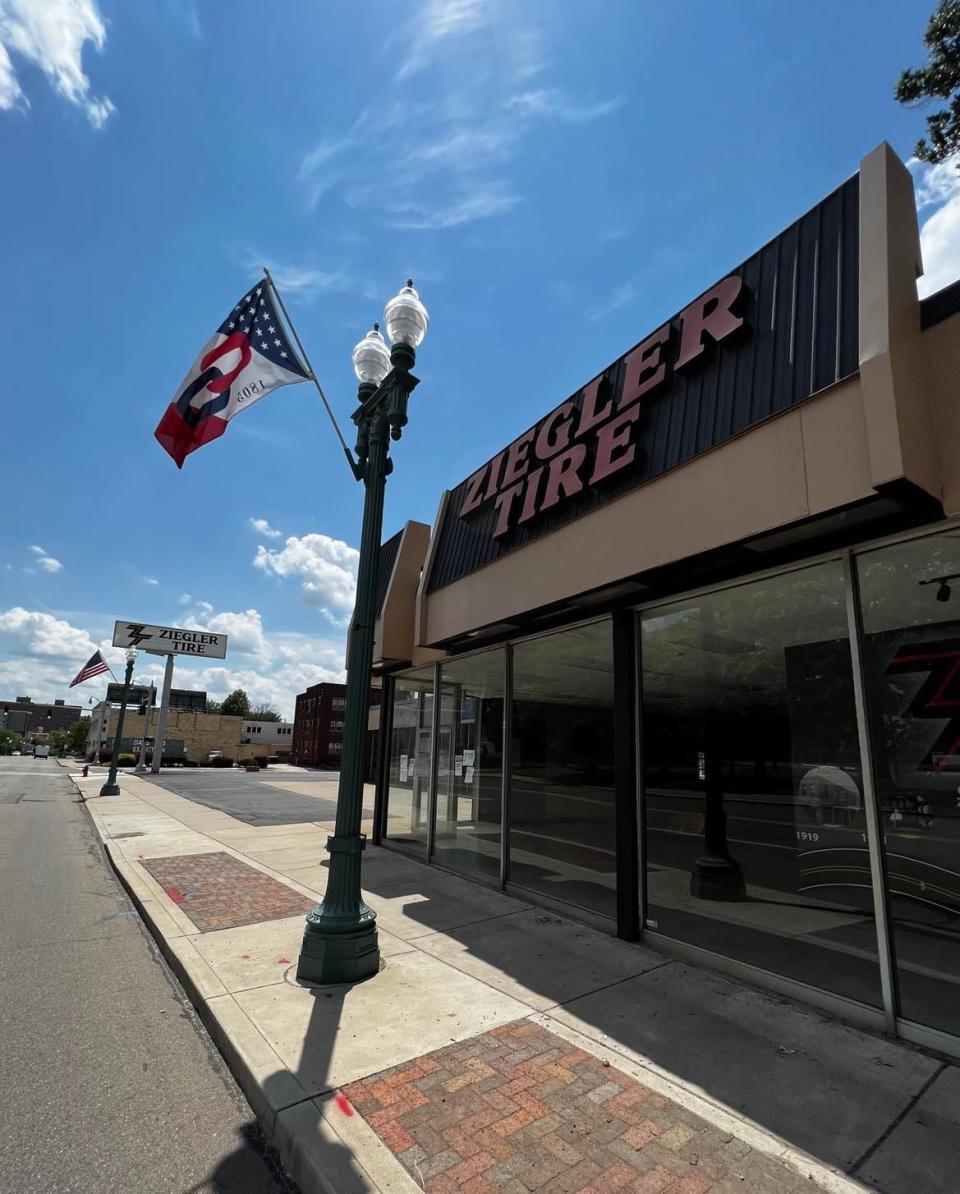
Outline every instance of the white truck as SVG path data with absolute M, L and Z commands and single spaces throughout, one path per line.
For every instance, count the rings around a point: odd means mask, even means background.
M 48 758 L 49 756 L 50 749 L 48 745 L 35 745 L 33 752 L 33 758 Z

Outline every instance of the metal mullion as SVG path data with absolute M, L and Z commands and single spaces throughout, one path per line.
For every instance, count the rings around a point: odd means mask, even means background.
M 646 808 L 644 768 L 642 634 L 640 613 L 634 611 L 633 623 L 634 647 L 633 657 L 636 674 L 634 693 L 634 732 L 635 736 L 634 753 L 636 770 L 635 785 L 635 796 L 637 807 L 637 859 L 639 883 L 638 895 L 640 936 L 642 941 L 647 919 L 646 825 Z
M 507 643 L 504 647 L 503 727 L 501 756 L 502 760 L 501 796 L 500 890 L 505 889 L 509 874 L 509 833 L 510 819 L 509 814 L 511 783 L 512 727 L 513 701 L 513 646 Z
M 433 676 L 434 696 L 431 723 L 431 745 L 429 779 L 427 823 L 427 862 L 431 861 L 435 848 L 437 796 L 439 757 L 439 744 L 440 710 L 442 697 L 441 690 L 441 665 L 437 662 L 433 668 Z
M 884 852 L 874 780 L 875 776 L 866 701 L 866 679 L 863 656 L 863 635 L 858 580 L 851 551 L 843 553 L 844 585 L 856 715 L 860 752 L 862 782 L 869 852 L 884 1017 L 887 1030 L 891 1035 L 896 1036 L 899 1001 L 893 940 L 890 932 L 888 903 L 884 871 Z
M 387 817 L 390 786 L 390 776 L 392 745 L 394 678 L 386 674 L 382 679 L 381 694 L 380 754 L 378 772 L 378 788 L 375 800 L 375 814 L 373 828 L 373 844 L 380 845 L 386 835 Z

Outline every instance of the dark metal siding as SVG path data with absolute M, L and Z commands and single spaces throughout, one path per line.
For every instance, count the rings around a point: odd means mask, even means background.
M 377 568 L 375 617 L 379 617 L 382 611 L 389 583 L 397 557 L 403 532 L 400 531 L 380 546 Z
M 952 284 L 921 301 L 921 327 L 924 331 L 960 311 L 960 280 Z
M 685 462 L 758 423 L 785 410 L 858 370 L 859 313 L 858 292 L 858 178 L 856 174 L 789 228 L 729 273 L 741 275 L 748 291 L 742 311 L 749 330 L 742 338 L 717 347 L 710 359 L 686 375 L 677 373 L 663 392 L 645 399 L 635 463 L 612 476 L 607 484 L 585 490 L 527 526 L 514 528 L 500 542 L 492 538 L 497 513 L 491 501 L 461 520 L 459 513 L 466 491 L 466 480 L 451 493 L 438 535 L 427 592 L 438 589 Z M 618 394 L 623 384 L 624 355 L 604 372 Z M 568 399 L 579 409 L 582 389 Z

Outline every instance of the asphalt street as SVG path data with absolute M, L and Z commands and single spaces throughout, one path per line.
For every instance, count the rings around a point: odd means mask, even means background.
M 88 816 L 65 772 L 53 761 L 0 757 L 0 1005 L 3 1009 L 0 1042 L 0 1193 L 14 1194 L 297 1194 L 265 1147 L 253 1114 L 112 872 Z

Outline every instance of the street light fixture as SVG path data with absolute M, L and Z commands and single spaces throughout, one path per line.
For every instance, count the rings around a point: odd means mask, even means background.
M 137 651 L 131 647 L 126 650 L 126 666 L 120 706 L 112 751 L 110 768 L 107 780 L 100 790 L 100 796 L 119 795 L 120 791 L 117 781 L 117 766 L 123 726 L 134 664 L 137 657 Z
M 383 318 L 393 346 L 389 351 L 377 324 L 352 350 L 360 404 L 352 417 L 357 428 L 355 476 L 365 488 L 355 607 L 349 636 L 345 720 L 334 834 L 326 841 L 330 857 L 328 883 L 321 904 L 308 914 L 297 970 L 297 979 L 320 984 L 355 982 L 371 976 L 379 970 L 379 952 L 375 913 L 361 898 L 361 854 L 367 842 L 360 829 L 362 819 L 363 773 L 376 609 L 376 575 L 381 538 L 385 484 L 393 466 L 389 456 L 389 439 L 399 440 L 407 420 L 407 400 L 419 381 L 410 371 L 428 327 L 428 314 L 410 280 L 386 306 Z

